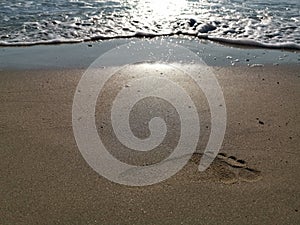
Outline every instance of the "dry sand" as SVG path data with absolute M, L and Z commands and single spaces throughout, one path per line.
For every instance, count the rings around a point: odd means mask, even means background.
M 238 164 L 235 158 L 227 158 L 220 155 L 206 172 L 201 173 L 196 170 L 200 155 L 194 155 L 190 163 L 175 176 L 161 183 L 145 187 L 129 187 L 113 183 L 100 176 L 89 167 L 79 152 L 72 132 L 72 103 L 75 90 L 83 71 L 79 70 L 58 70 L 4 71 L 0 72 L 0 148 L 1 152 L 0 165 L 0 224 L 300 224 L 300 192 L 299 117 L 300 81 L 299 66 L 268 66 L 255 68 L 243 67 L 215 67 L 215 73 L 223 90 L 226 102 L 228 117 L 227 130 L 221 152 L 245 161 Z M 204 127 L 209 126 L 208 122 L 204 120 Z M 255 170 L 248 170 L 243 167 L 248 167 Z

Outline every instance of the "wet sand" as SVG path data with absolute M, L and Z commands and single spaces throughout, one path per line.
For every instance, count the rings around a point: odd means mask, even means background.
M 275 224 L 300 224 L 300 183 L 299 126 L 300 98 L 299 65 L 269 66 L 251 68 L 246 66 L 236 67 L 214 67 L 214 71 L 223 90 L 227 109 L 227 129 L 221 152 L 237 158 L 222 158 L 221 154 L 209 169 L 203 173 L 198 172 L 197 167 L 200 158 L 195 154 L 187 166 L 176 175 L 161 183 L 145 187 L 129 187 L 113 183 L 102 177 L 92 170 L 85 161 L 78 150 L 72 129 L 72 103 L 77 84 L 84 70 L 67 69 L 51 70 L 14 70 L 0 72 L 0 136 L 0 148 L 1 152 L 0 165 L 0 224 Z M 247 172 L 243 166 L 234 166 L 238 159 L 249 168 L 259 172 L 259 179 L 247 176 Z M 208 121 L 203 121 L 205 127 L 209 127 Z M 232 175 L 236 180 L 229 180 Z

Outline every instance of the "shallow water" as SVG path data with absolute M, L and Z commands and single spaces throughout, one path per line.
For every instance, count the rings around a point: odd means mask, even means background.
M 300 1 L 294 0 L 283 2 L 276 0 L 169 0 L 148 0 L 144 1 L 132 0 L 116 0 L 112 1 L 96 0 L 41 0 L 33 1 L 21 0 L 17 1 L 11 0 L 1 0 L 0 5 L 0 45 L 21 45 L 41 43 L 76 42 L 101 39 L 123 37 L 153 36 L 181 34 L 188 36 L 194 36 L 213 40 L 271 47 L 286 47 L 300 49 Z

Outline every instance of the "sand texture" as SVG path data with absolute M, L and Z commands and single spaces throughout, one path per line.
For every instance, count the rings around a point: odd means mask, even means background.
M 201 174 L 197 169 L 210 129 L 206 102 L 200 97 L 204 94 L 194 92 L 192 85 L 190 91 L 201 112 L 200 118 L 202 127 L 201 139 L 196 152 L 185 167 L 173 177 L 161 183 L 144 187 L 130 187 L 113 183 L 93 171 L 85 161 L 77 147 L 72 128 L 72 106 L 74 93 L 83 71 L 74 69 L 58 70 L 24 70 L 0 72 L 0 152 L 0 224 L 193 224 L 300 224 L 300 154 L 299 149 L 300 113 L 300 67 L 296 65 L 291 66 L 237 67 L 215 67 L 214 71 L 223 90 L 227 109 L 227 130 L 221 151 L 211 166 Z M 126 73 L 120 83 L 112 81 L 106 88 L 107 96 L 103 99 L 99 98 L 96 110 L 96 123 L 107 144 L 118 146 L 110 134 L 111 127 L 105 125 L 109 120 L 106 110 L 110 101 L 122 85 L 126 84 Z M 155 152 L 150 153 L 142 163 L 152 163 L 169 154 L 170 149 L 175 143 L 172 138 L 165 142 L 165 151 L 156 157 Z M 152 116 L 136 110 L 141 113 L 132 119 L 133 127 L 141 137 L 147 135 L 147 130 L 139 130 L 139 126 L 133 126 L 143 115 Z M 178 135 L 176 120 L 170 121 L 171 137 Z M 176 78 L 178 83 L 188 87 L 189 83 L 180 75 Z M 137 71 L 133 67 L 129 76 L 139 76 Z M 119 157 L 126 161 L 126 155 L 119 154 Z M 155 101 L 150 99 L 145 105 Z M 160 107 L 163 113 L 165 107 Z

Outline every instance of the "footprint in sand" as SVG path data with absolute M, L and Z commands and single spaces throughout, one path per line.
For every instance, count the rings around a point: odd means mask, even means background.
M 262 179 L 261 172 L 249 167 L 244 160 L 240 160 L 233 156 L 228 156 L 223 153 L 219 153 L 210 166 L 206 171 L 202 172 L 198 172 L 198 166 L 203 155 L 202 153 L 194 153 L 190 159 L 188 164 L 178 174 L 179 179 L 184 179 L 198 182 L 205 181 L 215 181 L 220 182 L 226 184 L 231 184 L 235 183 L 239 181 L 248 182 L 254 182 L 258 181 Z M 129 180 L 134 179 L 137 175 L 150 176 L 148 177 L 156 176 L 157 171 L 153 165 L 153 173 L 147 172 L 143 167 L 130 169 L 119 175 L 125 180 Z M 177 163 L 187 157 L 190 157 L 190 155 L 185 155 L 179 158 L 173 158 L 169 159 L 164 162 L 165 166 L 172 166 L 172 164 Z
M 236 157 L 232 156 L 228 156 L 224 153 L 219 153 L 214 161 L 210 166 L 208 169 L 208 173 L 211 173 L 214 178 L 213 180 L 217 180 L 225 184 L 231 184 L 235 183 L 239 181 L 248 182 L 256 182 L 262 179 L 262 176 L 260 171 L 254 169 L 249 167 L 244 160 L 237 159 Z M 203 154 L 201 153 L 194 153 L 190 161 L 198 165 Z

